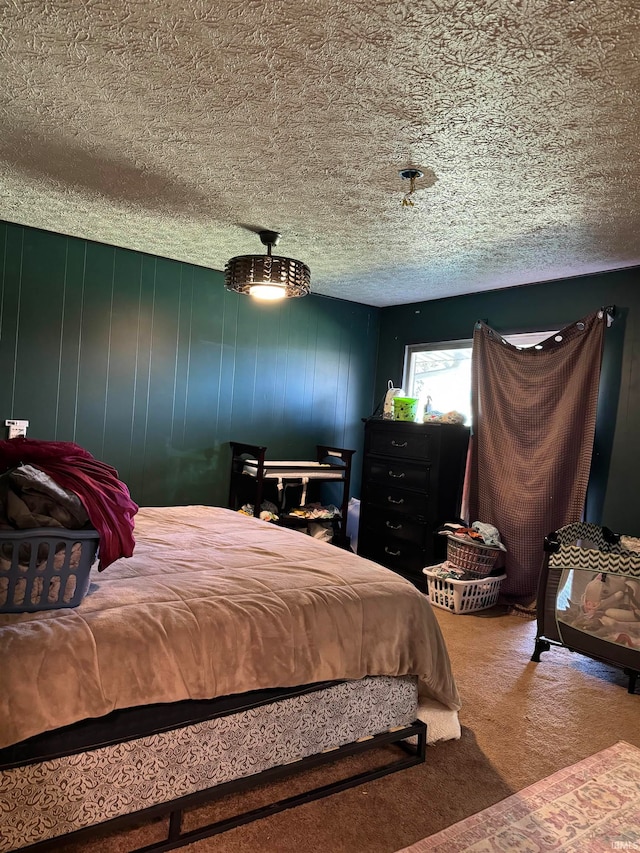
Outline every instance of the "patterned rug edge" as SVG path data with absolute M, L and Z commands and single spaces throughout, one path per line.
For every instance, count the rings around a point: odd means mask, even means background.
M 519 850 L 519 842 L 528 835 L 539 837 L 546 832 L 544 850 L 581 852 L 620 849 L 640 850 L 640 824 L 634 824 L 629 828 L 620 825 L 611 827 L 617 831 L 615 838 L 607 836 L 608 846 L 603 849 L 601 842 L 609 826 L 609 817 L 617 816 L 619 821 L 625 797 L 622 791 L 603 791 L 602 796 L 611 811 L 600 820 L 593 812 L 586 814 L 579 828 L 573 828 L 566 838 L 561 836 L 568 828 L 558 826 L 556 821 L 550 821 L 551 826 L 546 826 L 536 813 L 541 814 L 555 802 L 574 794 L 584 786 L 597 784 L 596 777 L 604 776 L 626 762 L 634 769 L 629 780 L 631 787 L 627 797 L 640 816 L 640 749 L 625 741 L 617 743 L 562 769 L 515 793 L 493 805 L 395 853 L 455 853 L 462 853 L 473 848 L 485 852 L 509 849 L 503 846 L 510 835 Z M 563 802 L 564 814 L 575 805 Z M 555 826 L 557 830 L 552 839 L 548 831 Z M 585 809 L 589 811 L 590 803 L 583 797 Z M 499 846 L 492 843 L 492 836 L 499 840 Z M 602 808 L 604 803 L 595 803 L 596 808 Z

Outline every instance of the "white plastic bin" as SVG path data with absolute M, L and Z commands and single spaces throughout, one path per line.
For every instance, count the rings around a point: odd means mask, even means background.
M 496 604 L 499 596 L 501 582 L 506 578 L 506 573 L 502 575 L 471 580 L 461 580 L 441 577 L 433 569 L 438 567 L 433 567 L 422 569 L 427 579 L 427 590 L 429 599 L 432 605 L 452 612 L 457 614 L 477 611 L 489 608 Z

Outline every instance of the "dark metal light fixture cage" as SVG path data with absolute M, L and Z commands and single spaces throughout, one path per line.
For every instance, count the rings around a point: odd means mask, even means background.
M 271 250 L 278 242 L 281 235 L 273 231 L 259 231 L 260 241 L 267 247 L 267 255 L 248 255 L 233 257 L 225 264 L 225 287 L 229 290 L 265 299 L 277 299 L 287 297 L 299 297 L 307 295 L 310 291 L 310 268 L 300 261 L 285 257 L 273 256 Z

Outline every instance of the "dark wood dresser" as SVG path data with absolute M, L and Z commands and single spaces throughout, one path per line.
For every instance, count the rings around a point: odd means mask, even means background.
M 422 568 L 446 558 L 446 540 L 434 533 L 445 522 L 455 520 L 459 515 L 470 428 L 459 425 L 432 423 L 424 424 L 370 418 L 365 423 L 365 439 L 358 539 L 358 553 L 395 571 L 414 582 L 421 588 L 425 586 Z

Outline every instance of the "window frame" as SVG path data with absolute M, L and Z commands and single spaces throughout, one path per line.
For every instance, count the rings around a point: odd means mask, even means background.
M 409 395 L 413 386 L 415 371 L 415 366 L 412 362 L 412 356 L 417 353 L 453 349 L 472 349 L 472 338 L 468 339 L 462 339 L 419 344 L 409 344 L 405 346 L 405 350 L 403 370 L 403 381 L 402 388 Z
M 467 338 L 405 345 L 402 389 L 410 396 L 414 394 L 415 370 L 415 360 L 413 356 L 422 352 L 436 352 L 440 350 L 459 349 L 472 349 L 473 337 Z M 500 334 L 500 338 L 517 347 L 524 348 L 533 347 L 551 337 L 558 334 L 560 330 L 556 328 L 548 330 L 535 330 L 527 332 L 519 332 Z

